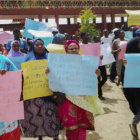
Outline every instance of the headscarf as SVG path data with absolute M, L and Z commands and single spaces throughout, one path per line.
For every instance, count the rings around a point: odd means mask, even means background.
M 19 48 L 19 51 L 17 52 L 15 52 L 13 48 L 13 44 L 16 43 L 18 43 L 20 47 L 20 41 L 19 40 L 15 40 L 11 42 L 11 48 L 7 56 L 8 57 L 16 57 L 25 56 L 26 54 L 21 52 Z
M 74 40 L 71 40 L 67 41 L 64 45 L 66 53 L 68 50 L 68 46 L 73 43 L 77 45 L 79 50 L 80 48 L 80 46 L 78 42 Z
M 140 51 L 138 47 L 138 46 L 140 42 L 140 37 L 134 37 L 134 38 L 130 40 L 127 44 L 126 51 L 126 53 L 140 53 Z
M 65 36 L 64 34 L 56 34 L 53 39 L 52 44 L 61 44 L 62 43 L 62 39 L 66 37 Z
M 140 34 L 140 29 L 137 29 L 135 33 L 136 35 Z
M 48 51 L 45 49 L 42 55 L 40 55 L 36 53 L 35 54 L 34 47 L 34 46 L 37 40 L 41 40 L 44 44 L 44 41 L 42 39 L 38 38 L 36 39 L 35 39 L 32 43 L 28 53 L 27 54 L 26 59 L 25 57 L 25 62 L 35 60 L 43 59 L 47 59 L 48 55 Z

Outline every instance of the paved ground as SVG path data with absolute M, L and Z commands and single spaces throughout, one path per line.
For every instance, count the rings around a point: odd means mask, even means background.
M 104 115 L 96 116 L 95 119 L 95 132 L 89 131 L 88 130 L 87 140 L 132 140 L 131 134 L 128 126 L 132 119 L 133 115 L 130 111 L 129 108 L 128 104 L 122 92 L 121 86 L 118 87 L 114 84 L 107 81 L 108 82 L 104 85 L 103 92 L 105 98 L 106 96 L 106 100 L 102 102 L 102 105 L 104 109 L 105 113 Z M 60 140 L 65 140 L 65 133 L 63 130 L 60 134 L 59 139 Z M 38 140 L 33 138 L 32 139 L 28 138 L 27 138 L 23 138 L 20 140 Z M 52 140 L 51 138 L 45 137 L 44 136 L 43 140 Z M 139 133 L 140 131 L 140 126 L 138 129 Z

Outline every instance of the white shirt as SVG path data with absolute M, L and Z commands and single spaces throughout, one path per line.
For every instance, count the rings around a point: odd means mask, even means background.
M 112 38 L 110 37 L 107 38 L 103 36 L 102 38 L 101 36 L 101 44 L 110 44 L 111 46 L 112 42 Z

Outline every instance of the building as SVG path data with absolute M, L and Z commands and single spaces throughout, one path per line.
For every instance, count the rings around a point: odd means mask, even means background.
M 101 30 L 105 29 L 109 29 L 110 30 L 116 27 L 120 27 L 124 22 L 127 22 L 127 16 L 125 12 L 126 8 L 128 10 L 133 10 L 140 9 L 140 1 L 138 0 L 1 0 L 0 3 L 0 19 L 13 19 L 13 24 L 1 24 L 0 22 L 0 28 L 4 28 L 4 30 L 13 30 L 14 27 L 22 29 L 24 28 L 24 24 L 25 18 L 37 19 L 40 21 L 55 21 L 59 29 L 63 32 L 67 32 L 71 34 L 72 34 L 77 30 L 79 26 L 78 22 L 80 22 L 79 16 L 80 10 L 88 8 L 92 8 L 93 12 L 98 16 L 96 18 L 97 28 Z M 20 23 L 15 23 L 18 22 Z

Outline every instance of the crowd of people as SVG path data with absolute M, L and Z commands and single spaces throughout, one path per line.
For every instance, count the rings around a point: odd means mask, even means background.
M 122 29 L 115 29 L 111 34 L 106 28 L 103 32 L 103 36 L 95 35 L 92 40 L 87 32 L 83 32 L 78 36 L 73 35 L 71 36 L 66 33 L 61 35 L 57 29 L 52 32 L 54 36 L 52 44 L 57 44 L 64 45 L 65 50 L 66 54 L 75 54 L 79 55 L 80 48 L 80 44 L 98 43 L 106 45 L 110 44 L 111 51 L 116 61 L 110 65 L 110 72 L 109 78 L 108 76 L 106 70 L 106 65 L 99 66 L 95 73 L 96 73 L 98 81 L 98 92 L 96 96 L 86 96 L 88 95 L 81 96 L 75 95 L 69 96 L 65 93 L 58 92 L 54 92 L 52 96 L 31 99 L 24 101 L 24 120 L 16 121 L 4 122 L 0 122 L 0 140 L 20 140 L 20 134 L 22 131 L 25 137 L 32 137 L 40 139 L 38 140 L 43 140 L 43 136 L 46 136 L 54 138 L 54 140 L 58 140 L 59 131 L 65 128 L 67 140 L 86 140 L 86 130 L 92 130 L 93 132 L 95 126 L 94 121 L 94 116 L 98 114 L 103 114 L 104 112 L 101 106 L 100 101 L 106 100 L 103 94 L 102 87 L 106 82 L 108 78 L 110 81 L 118 86 L 122 83 L 123 84 L 124 75 L 126 60 L 119 60 L 118 55 L 121 50 L 120 46 L 123 41 L 127 42 L 126 53 L 140 53 L 140 30 L 138 27 L 133 29 L 133 39 L 129 40 L 125 40 L 125 31 Z M 0 64 L 3 63 L 6 65 L 1 65 L 0 70 L 0 74 L 1 76 L 7 73 L 7 71 L 16 71 L 17 69 L 15 65 L 9 60 L 10 57 L 14 57 L 25 56 L 25 62 L 35 60 L 48 59 L 48 51 L 46 46 L 44 46 L 44 42 L 41 38 L 30 40 L 32 39 L 22 39 L 21 35 L 20 30 L 14 28 L 13 35 L 15 37 L 7 42 L 6 47 L 0 46 Z M 133 112 L 134 116 L 130 125 L 131 133 L 132 131 L 133 140 L 138 140 L 137 124 L 140 120 L 140 98 L 139 91 L 140 93 L 140 88 L 123 88 L 124 94 L 130 106 L 131 111 Z M 50 71 L 48 67 L 45 72 L 47 76 Z M 101 54 L 99 59 L 103 59 L 103 54 Z M 24 85 L 24 78 L 23 83 Z

